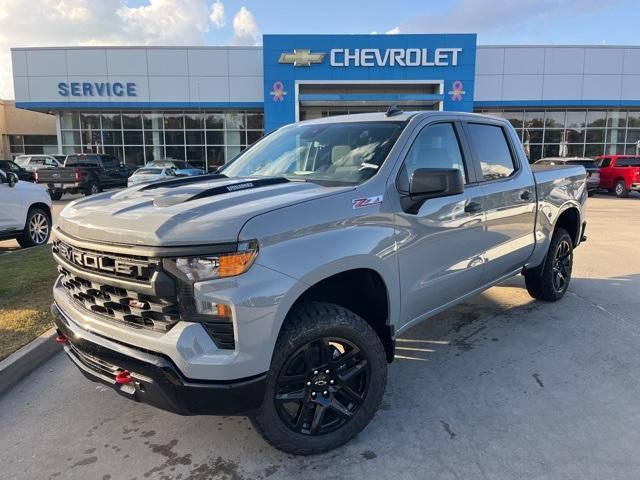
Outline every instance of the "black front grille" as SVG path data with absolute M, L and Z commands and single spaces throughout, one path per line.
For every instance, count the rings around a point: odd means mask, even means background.
M 73 300 L 87 310 L 105 317 L 136 327 L 148 328 L 166 333 L 180 318 L 178 305 L 176 299 L 162 299 L 111 285 L 98 283 L 74 274 L 59 266 L 59 271 L 62 276 L 61 283 Z

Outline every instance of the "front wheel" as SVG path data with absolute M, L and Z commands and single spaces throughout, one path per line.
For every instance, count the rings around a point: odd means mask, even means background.
M 306 455 L 324 452 L 340 446 L 354 437 L 371 421 L 382 399 L 386 385 L 387 367 L 385 352 L 380 339 L 368 323 L 347 309 L 329 303 L 311 302 L 299 306 L 289 315 L 277 342 L 271 368 L 267 376 L 267 386 L 262 407 L 251 420 L 259 433 L 276 448 L 292 454 Z
M 552 237 L 546 257 L 543 264 L 535 269 L 527 270 L 524 273 L 526 287 L 530 295 L 534 298 L 550 302 L 556 301 L 562 298 L 568 289 L 571 277 L 573 261 L 573 242 L 571 237 L 565 229 L 561 228 L 557 228 Z

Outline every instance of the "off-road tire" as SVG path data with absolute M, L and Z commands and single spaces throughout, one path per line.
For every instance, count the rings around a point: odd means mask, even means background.
M 573 263 L 573 242 L 570 235 L 565 229 L 558 227 L 553 234 L 546 257 L 542 265 L 536 268 L 524 271 L 525 282 L 528 293 L 534 298 L 549 302 L 554 302 L 562 298 L 566 292 L 570 282 Z M 559 272 L 554 269 L 558 267 L 559 255 L 566 250 L 568 248 L 568 263 L 560 262 L 564 268 L 560 270 L 566 272 L 566 277 L 561 288 L 558 288 L 557 281 Z
M 385 390 L 387 375 L 387 362 L 384 348 L 377 334 L 367 322 L 349 310 L 333 304 L 318 302 L 308 302 L 295 307 L 288 316 L 276 344 L 270 369 L 267 375 L 265 396 L 260 410 L 251 416 L 252 423 L 263 438 L 277 449 L 296 455 L 307 455 L 321 453 L 338 447 L 356 436 L 371 420 L 377 411 Z M 336 430 L 315 435 L 300 433 L 291 429 L 281 417 L 276 406 L 276 387 L 281 371 L 285 368 L 290 357 L 311 342 L 327 337 L 340 338 L 353 343 L 365 355 L 370 367 L 366 390 L 363 395 L 363 401 L 350 419 Z
M 628 197 L 629 192 L 624 181 L 620 180 L 616 182 L 614 191 L 615 195 L 619 198 L 624 198 Z

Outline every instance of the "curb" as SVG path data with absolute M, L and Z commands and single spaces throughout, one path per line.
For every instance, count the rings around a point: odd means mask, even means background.
M 7 391 L 26 376 L 44 363 L 57 352 L 61 351 L 60 346 L 54 340 L 56 333 L 56 328 L 51 328 L 41 335 L 0 362 L 0 395 Z

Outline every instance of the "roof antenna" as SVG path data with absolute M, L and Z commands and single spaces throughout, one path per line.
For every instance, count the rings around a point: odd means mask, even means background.
M 401 109 L 396 105 L 390 105 L 385 115 L 386 117 L 390 117 L 402 114 L 403 113 Z

